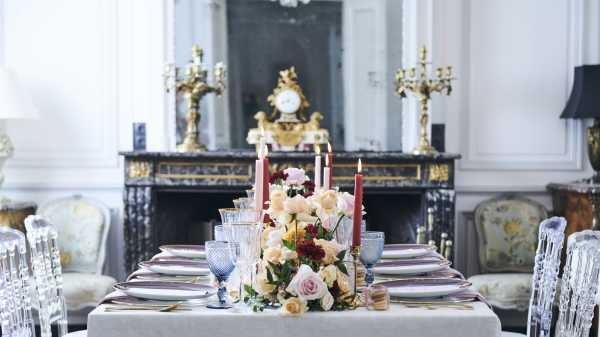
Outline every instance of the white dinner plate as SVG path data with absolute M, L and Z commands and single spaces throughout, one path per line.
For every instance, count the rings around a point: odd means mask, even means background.
M 466 288 L 470 286 L 469 282 L 463 280 L 451 279 L 409 279 L 405 280 L 401 280 L 378 283 L 387 287 L 390 296 L 406 298 L 429 298 L 446 296 L 463 291 Z
M 437 271 L 442 270 L 448 267 L 450 263 L 443 261 L 435 261 L 427 260 L 422 263 L 411 263 L 403 264 L 405 263 L 384 262 L 380 263 L 373 267 L 373 271 L 375 274 L 388 275 L 415 275 L 428 273 Z
M 204 259 L 206 257 L 204 245 L 164 245 L 159 247 L 161 251 L 170 253 L 175 256 L 190 258 L 200 258 Z
M 168 275 L 197 276 L 208 275 L 210 272 L 208 265 L 205 261 L 146 261 L 140 263 L 139 266 L 153 272 Z
M 384 246 L 382 257 L 384 259 L 397 259 L 414 258 L 424 256 L 434 251 L 434 247 L 429 245 L 419 244 L 390 244 Z
M 114 288 L 121 291 L 130 296 L 143 299 L 155 300 L 176 301 L 205 298 L 211 296 L 216 293 L 216 289 L 207 285 L 178 282 L 164 282 L 141 281 L 137 282 L 124 282 L 115 284 Z

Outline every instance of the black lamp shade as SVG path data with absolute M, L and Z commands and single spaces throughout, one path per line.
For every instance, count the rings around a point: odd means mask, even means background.
M 578 119 L 593 118 L 600 118 L 600 65 L 584 65 L 575 67 L 573 87 L 571 94 L 560 118 Z

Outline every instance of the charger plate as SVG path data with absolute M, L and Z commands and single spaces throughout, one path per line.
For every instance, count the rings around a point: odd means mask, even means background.
M 138 281 L 136 282 L 126 282 L 118 283 L 113 286 L 116 290 L 119 290 L 128 295 L 137 298 L 152 300 L 179 301 L 184 300 L 205 298 L 214 295 L 217 291 L 212 287 L 207 285 L 177 282 L 165 282 L 143 281 Z
M 435 279 L 436 278 L 424 279 L 415 278 L 413 279 L 399 280 L 382 282 L 377 284 L 386 286 L 390 295 L 391 296 L 405 298 L 433 298 L 446 296 L 463 291 L 472 284 L 468 281 L 449 278 L 445 279 L 441 278 Z

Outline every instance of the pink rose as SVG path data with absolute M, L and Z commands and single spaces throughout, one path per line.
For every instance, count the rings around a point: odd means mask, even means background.
M 319 274 L 315 273 L 309 266 L 302 264 L 286 289 L 287 292 L 304 300 L 314 300 L 323 298 L 328 292 L 327 286 Z
M 288 185 L 299 185 L 303 184 L 306 180 L 306 175 L 304 170 L 303 169 L 293 168 L 288 168 L 284 170 L 284 173 L 287 174 L 287 178 L 284 182 Z
M 337 206 L 340 211 L 345 215 L 349 217 L 353 216 L 354 209 L 355 197 L 351 194 L 347 192 L 342 192 L 337 199 Z

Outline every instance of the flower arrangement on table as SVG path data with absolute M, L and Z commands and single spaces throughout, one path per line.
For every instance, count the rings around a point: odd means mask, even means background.
M 270 181 L 270 199 L 261 240 L 262 256 L 258 266 L 258 271 L 254 288 L 247 286 L 246 292 L 254 296 L 254 311 L 262 311 L 265 306 L 281 306 L 282 313 L 290 315 L 300 315 L 307 311 L 345 310 L 353 307 L 354 299 L 354 290 L 344 260 L 346 253 L 346 247 L 335 240 L 337 230 L 344 220 L 352 216 L 354 208 L 354 198 L 350 193 L 331 190 L 315 190 L 313 184 L 302 169 L 289 168 L 272 174 Z

